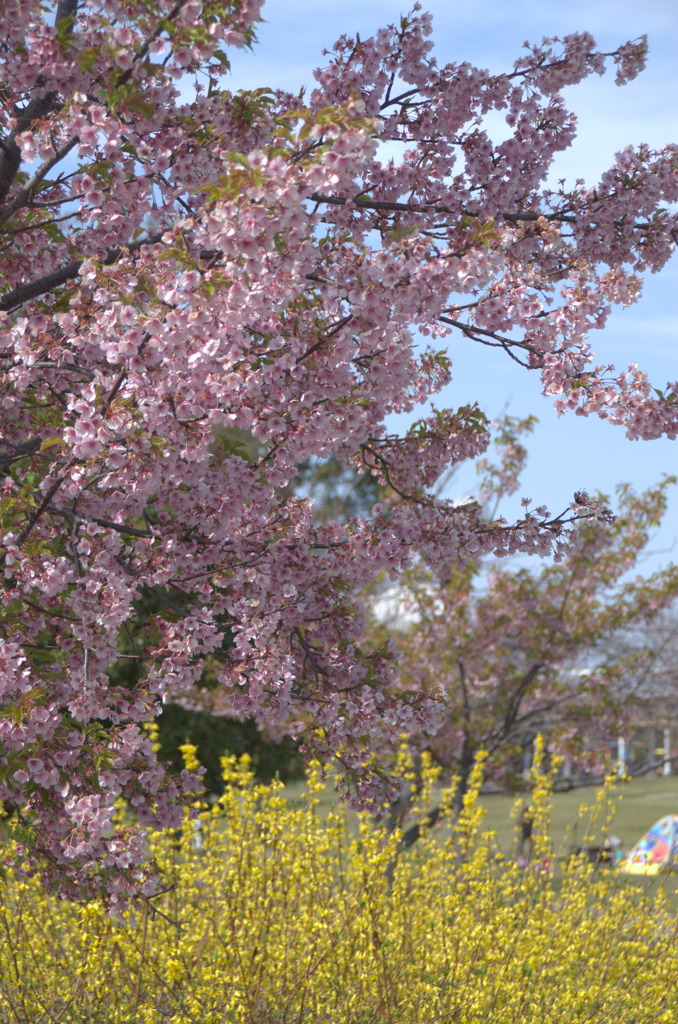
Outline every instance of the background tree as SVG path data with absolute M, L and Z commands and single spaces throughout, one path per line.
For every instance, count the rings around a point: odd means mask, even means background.
M 506 73 L 491 76 L 466 64 L 439 65 L 431 56 L 430 19 L 418 10 L 369 40 L 340 38 L 308 99 L 263 88 L 244 92 L 225 87 L 229 47 L 252 43 L 258 0 L 63 0 L 56 6 L 33 0 L 9 0 L 0 11 L 3 76 L 0 149 L 2 538 L 4 620 L 0 656 L 0 795 L 18 804 L 25 867 L 72 896 L 104 888 L 112 899 L 153 890 L 140 829 L 116 830 L 112 821 L 117 798 L 125 797 L 142 826 L 176 825 L 197 779 L 165 774 L 142 727 L 166 702 L 194 706 L 205 663 L 216 664 L 218 687 L 200 692 L 208 708 L 298 736 L 322 756 L 341 750 L 348 786 L 363 802 L 380 801 L 393 786 L 367 766 L 369 750 L 403 731 L 436 730 L 442 707 L 431 697 L 398 695 L 388 654 L 363 643 L 365 617 L 355 595 L 381 572 L 396 574 L 422 558 L 438 577 L 485 552 L 564 552 L 569 524 L 602 512 L 582 496 L 565 515 L 529 509 L 517 523 L 488 522 L 474 506 L 459 507 L 430 491 L 446 468 L 487 449 L 487 424 L 474 406 L 438 411 L 400 436 L 386 433 L 385 416 L 412 409 L 449 380 L 445 337 L 454 333 L 501 348 L 540 376 L 560 407 L 601 413 L 639 437 L 676 436 L 675 386 L 656 396 L 642 372 L 592 367 L 585 335 L 604 323 L 612 305 L 635 300 L 642 271 L 662 268 L 674 246 L 678 176 L 674 148 L 625 150 L 595 187 L 544 189 L 553 155 L 571 144 L 575 129 L 560 92 L 613 61 L 620 84 L 637 74 L 646 59 L 643 39 L 602 55 L 586 33 L 532 47 Z M 302 466 L 332 457 L 372 475 L 386 494 L 364 517 L 316 523 L 311 502 L 289 488 Z M 215 440 L 224 426 L 254 437 L 262 448 L 254 460 Z M 494 145 L 482 119 L 496 110 L 505 118 L 509 136 Z M 121 659 L 136 662 L 134 685 L 116 684 L 110 673 Z M 385 157 L 382 143 L 397 143 L 402 159 Z
M 472 561 L 437 578 L 423 564 L 400 577 L 392 622 L 374 621 L 377 641 L 393 643 L 399 654 L 397 685 L 407 691 L 424 692 L 447 707 L 443 723 L 434 736 L 412 736 L 414 748 L 427 750 L 449 775 L 458 775 L 460 805 L 478 751 L 487 751 L 487 776 L 509 790 L 521 789 L 524 764 L 537 734 L 544 734 L 550 750 L 567 755 L 574 765 L 602 770 L 601 749 L 623 732 L 652 678 L 655 682 L 672 633 L 665 628 L 656 636 L 656 621 L 671 622 L 660 614 L 673 606 L 678 592 L 678 567 L 671 565 L 649 577 L 634 575 L 666 510 L 668 490 L 678 481 L 668 476 L 660 484 L 638 495 L 626 484 L 617 489 L 615 522 L 580 522 L 567 550 L 557 561 L 532 568 Z M 527 454 L 519 435 L 535 426 L 507 418 L 498 432 L 498 460 L 482 462 L 482 494 L 490 505 L 515 489 Z
M 665 769 L 668 755 L 668 770 L 675 772 L 678 759 L 676 752 L 678 736 L 678 616 L 674 605 L 610 638 L 607 644 L 614 656 L 632 658 L 640 651 L 644 652 L 642 658 L 636 658 L 635 670 L 625 674 L 620 683 L 619 699 L 628 709 L 628 722 L 623 734 L 628 743 L 627 771 L 633 774 Z

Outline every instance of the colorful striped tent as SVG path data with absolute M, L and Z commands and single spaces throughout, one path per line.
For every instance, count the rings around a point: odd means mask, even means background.
M 622 860 L 619 869 L 627 874 L 652 876 L 657 874 L 662 870 L 671 870 L 678 871 L 678 815 L 668 815 L 655 823 L 652 827 Z

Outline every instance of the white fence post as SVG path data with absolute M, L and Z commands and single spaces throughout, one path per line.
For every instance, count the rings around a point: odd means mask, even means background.
M 617 745 L 618 749 L 618 759 L 617 772 L 620 777 L 624 776 L 626 773 L 626 764 L 627 754 L 625 738 L 623 736 L 619 736 Z

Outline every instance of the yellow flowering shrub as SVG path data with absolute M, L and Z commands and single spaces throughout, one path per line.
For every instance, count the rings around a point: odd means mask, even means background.
M 408 1024 L 676 1024 L 678 955 L 675 924 L 659 890 L 652 898 L 575 858 L 552 871 L 554 857 L 548 837 L 549 780 L 536 773 L 533 797 L 536 869 L 523 870 L 499 854 L 489 834 L 482 833 L 477 795 L 481 779 L 480 764 L 455 827 L 428 831 L 408 850 L 399 849 L 400 833 L 388 835 L 364 815 L 354 829 L 341 806 L 321 815 L 318 805 L 323 783 L 316 768 L 309 775 L 306 797 L 294 804 L 285 798 L 281 784 L 256 785 L 246 759 L 224 761 L 225 795 L 177 834 L 150 836 L 149 848 L 163 875 L 165 892 L 114 919 L 96 902 L 80 907 L 45 895 L 36 879 L 21 879 L 8 870 L 0 888 L 0 1023 L 7 1024 Z M 428 769 L 419 809 L 423 819 L 435 773 Z M 186 760 L 195 759 L 195 749 L 185 749 Z M 442 799 L 451 806 L 453 792 L 445 792 Z

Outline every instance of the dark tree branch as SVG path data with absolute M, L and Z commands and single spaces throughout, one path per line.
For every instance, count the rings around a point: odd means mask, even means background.
M 0 311 L 9 311 L 32 299 L 47 293 L 59 286 L 77 277 L 84 262 L 84 258 L 72 262 L 36 280 L 17 287 L 0 298 Z M 121 247 L 108 249 L 106 257 L 101 261 L 102 265 L 109 266 L 116 262 L 120 257 L 137 251 L 147 245 L 159 244 L 163 235 L 159 233 Z
M 530 369 L 529 365 L 518 358 L 512 350 L 514 348 L 520 348 L 538 357 L 543 355 L 528 342 L 503 337 L 494 332 L 461 322 L 442 315 L 436 318 L 441 322 L 460 329 L 464 335 L 472 340 L 483 344 L 501 348 L 523 367 Z
M 49 171 L 69 153 L 79 141 L 77 137 L 73 137 L 60 147 L 54 150 L 53 154 L 45 160 L 31 178 L 17 193 L 9 204 L 5 205 L 0 212 L 0 224 L 4 223 L 18 210 L 24 206 L 34 191 Z
M 0 142 L 0 203 L 3 203 L 7 195 L 21 163 L 21 155 L 19 147 L 12 136 Z
M 503 731 L 505 736 L 509 734 L 515 722 L 523 699 L 532 684 L 544 666 L 541 662 L 532 665 L 528 671 L 524 674 L 519 684 L 512 695 L 507 708 L 503 725 Z
M 9 448 L 10 452 L 0 454 L 0 472 L 4 471 L 15 462 L 30 456 L 36 453 L 40 447 L 42 442 L 42 438 L 34 438 L 19 444 L 14 443 L 2 438 L 0 444 Z
M 7 312 L 21 305 L 25 302 L 49 292 L 68 281 L 77 277 L 84 260 L 73 261 L 73 262 L 34 281 L 17 287 L 3 296 L 0 300 L 0 311 Z
M 78 0 L 59 0 L 55 16 L 55 26 L 58 26 L 59 22 L 71 16 L 74 18 L 77 14 Z
M 62 473 L 53 482 L 44 496 L 44 498 L 31 515 L 25 527 L 21 530 L 16 539 L 17 548 L 23 545 L 37 523 L 50 506 L 54 496 L 66 479 L 70 470 L 76 463 L 77 459 L 71 459 L 64 468 Z
M 334 336 L 340 330 L 352 320 L 352 314 L 348 314 L 337 322 L 330 328 L 296 360 L 297 364 L 300 363 L 319 349 L 326 340 Z
M 399 845 L 399 850 L 407 849 L 415 843 L 422 833 L 423 829 L 429 829 L 435 826 L 443 815 L 443 807 L 437 806 L 426 815 L 423 822 L 414 824 L 402 834 Z
M 28 130 L 35 121 L 39 120 L 53 110 L 58 96 L 55 91 L 44 95 L 34 97 L 23 110 L 16 110 L 16 126 L 5 140 L 0 141 L 0 206 L 4 203 L 21 164 L 21 153 L 15 137 L 22 132 Z M 55 25 L 65 18 L 76 17 L 78 0 L 59 0 L 55 16 Z M 67 31 L 72 31 L 72 25 Z
M 292 633 L 297 639 L 304 653 L 304 668 L 308 661 L 311 666 L 317 681 L 321 676 L 326 676 L 327 672 L 319 665 L 316 659 L 316 650 L 305 638 L 299 627 L 294 627 Z
M 344 206 L 349 204 L 354 206 L 378 211 L 414 213 L 432 211 L 451 214 L 458 216 L 474 216 L 463 209 L 454 209 L 436 201 L 417 203 L 410 203 L 393 201 L 375 200 L 360 197 L 350 198 L 339 196 L 329 196 L 315 192 L 309 197 L 314 203 Z M 543 218 L 549 221 L 569 223 L 576 223 L 577 218 L 573 215 L 554 213 L 536 213 L 527 211 L 517 213 L 501 212 L 502 219 L 510 223 L 535 222 Z
M 78 514 L 69 509 L 63 508 L 50 504 L 48 511 L 53 514 L 61 517 L 72 523 L 85 523 L 92 522 L 105 528 L 110 529 L 123 535 L 144 538 L 150 538 L 154 535 L 150 529 L 141 529 L 118 523 L 96 516 L 85 517 Z
M 16 287 L 11 291 L 0 297 L 0 311 L 8 312 L 28 301 L 50 292 L 61 285 L 77 277 L 84 262 L 85 258 L 72 261 L 72 262 L 33 281 Z M 162 241 L 164 232 L 118 247 L 107 249 L 106 255 L 100 262 L 102 266 L 110 266 L 122 257 L 134 253 L 148 245 L 156 245 Z M 201 250 L 198 254 L 198 259 L 206 261 L 216 261 L 222 256 L 221 252 L 213 250 Z

